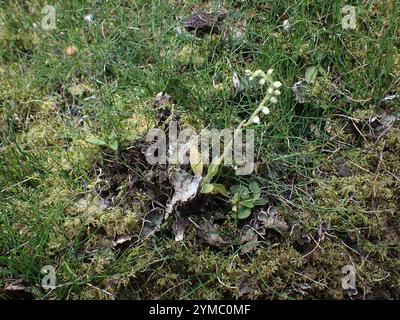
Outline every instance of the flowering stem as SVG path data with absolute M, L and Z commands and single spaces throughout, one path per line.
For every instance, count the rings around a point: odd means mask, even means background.
M 206 176 L 203 178 L 202 185 L 210 183 L 211 179 L 218 173 L 218 169 L 228 152 L 230 152 L 234 142 L 241 129 L 249 126 L 253 124 L 255 119 L 269 101 L 273 102 L 272 99 L 275 99 L 274 103 L 276 103 L 276 98 L 273 96 L 281 93 L 278 90 L 274 91 L 274 88 L 277 89 L 281 86 L 281 82 L 273 82 L 271 75 L 273 70 L 269 70 L 267 76 L 262 70 L 258 70 L 251 74 L 250 80 L 253 80 L 254 78 L 261 77 L 260 84 L 264 84 L 267 80 L 270 84 L 270 86 L 265 97 L 263 99 L 259 105 L 250 117 L 250 118 L 241 122 L 235 130 L 233 137 L 224 148 L 223 154 L 219 157 L 212 160 L 210 166 L 213 166 L 212 170 L 209 169 Z

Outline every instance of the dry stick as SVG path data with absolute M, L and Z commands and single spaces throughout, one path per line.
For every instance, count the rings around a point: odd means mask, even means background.
M 326 284 L 319 282 L 309 277 L 308 276 L 298 272 L 293 272 L 296 274 L 304 277 L 313 282 L 317 284 L 325 287 L 329 289 L 330 289 Z
M 114 295 L 111 293 L 105 290 L 93 285 L 89 283 L 87 283 L 88 286 L 97 290 L 107 295 L 108 295 L 114 299 L 115 299 L 115 295 Z
M 318 241 L 314 241 L 316 240 L 311 236 L 310 236 L 315 243 L 316 244 L 314 248 L 309 252 L 301 257 L 301 259 L 303 259 L 308 256 L 310 255 L 315 251 L 316 251 L 317 248 L 320 248 L 320 244 L 319 246 L 321 240 L 319 238 Z
M 225 287 L 229 289 L 231 289 L 238 290 L 239 288 L 240 287 L 234 286 L 230 286 L 222 282 L 218 276 L 217 278 L 218 282 Z

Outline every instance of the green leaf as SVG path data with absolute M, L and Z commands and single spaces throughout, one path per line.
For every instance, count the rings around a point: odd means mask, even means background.
M 262 198 L 258 198 L 260 199 L 257 199 L 253 202 L 255 206 L 263 205 L 267 204 L 267 200 Z
M 213 193 L 218 193 L 224 196 L 229 197 L 229 195 L 227 190 L 223 184 L 214 183 L 213 186 Z
M 253 194 L 253 198 L 256 199 L 258 199 L 260 197 L 261 193 L 261 191 L 257 182 L 256 181 L 252 181 L 249 185 L 249 188 Z
M 254 206 L 254 201 L 253 199 L 250 199 L 246 200 L 242 201 L 241 200 L 240 205 L 244 206 L 248 208 L 253 208 Z
M 203 184 L 201 189 L 201 193 L 208 194 L 208 193 L 212 193 L 214 189 L 214 185 L 212 184 L 204 183 L 206 184 Z
M 108 145 L 112 150 L 117 151 L 118 149 L 118 140 L 115 140 L 113 141 Z
M 236 219 L 245 219 L 251 215 L 251 209 L 247 208 L 240 208 L 237 213 L 236 217 L 238 218 Z
M 231 199 L 231 202 L 234 203 L 239 203 L 241 199 L 240 198 L 239 194 L 237 193 L 233 193 L 233 195 Z
M 90 136 L 90 137 L 86 139 L 87 142 L 95 145 L 101 146 L 105 146 L 107 143 L 103 140 L 94 136 Z
M 220 165 L 219 164 L 215 164 L 211 163 L 208 167 L 207 176 L 206 174 L 205 180 L 208 182 L 215 176 L 217 175 L 219 168 Z
M 201 176 L 203 172 L 203 164 L 202 157 L 196 146 L 191 146 L 190 149 L 190 154 L 189 159 L 191 166 L 192 170 L 196 176 Z
M 306 69 L 305 75 L 305 79 L 308 83 L 312 83 L 316 80 L 318 73 L 318 68 L 315 66 L 311 66 Z
M 201 193 L 210 194 L 208 193 L 216 194 L 220 194 L 224 196 L 229 197 L 229 193 L 228 192 L 223 184 L 217 184 L 219 183 L 211 184 L 206 183 L 202 185 Z
M 232 193 L 236 194 L 242 199 L 243 199 L 247 198 L 249 194 L 249 190 L 246 186 L 242 185 L 235 185 L 231 187 L 231 189 Z

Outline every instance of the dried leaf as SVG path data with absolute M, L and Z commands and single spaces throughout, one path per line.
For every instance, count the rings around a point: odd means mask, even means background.
M 141 233 L 141 236 L 145 239 L 155 234 L 160 228 L 164 217 L 164 213 L 162 209 L 156 208 L 146 215 Z
M 276 209 L 272 207 L 269 207 L 267 211 L 268 212 L 262 211 L 260 211 L 257 215 L 257 219 L 267 228 L 273 229 L 284 235 L 286 234 L 289 228 L 288 224 L 283 219 L 279 217 Z
M 169 104 L 171 99 L 170 95 L 167 94 L 163 92 L 161 92 L 157 94 L 154 100 L 154 104 L 157 108 L 158 107 L 164 106 Z
M 286 32 L 288 32 L 291 26 L 291 25 L 288 19 L 287 19 L 283 21 L 283 30 Z
M 231 27 L 228 34 L 228 32 L 226 32 L 225 36 L 226 38 L 229 36 L 229 32 L 232 35 L 233 39 L 234 39 L 238 41 L 243 41 L 246 31 L 247 22 L 245 20 L 239 21 L 233 25 Z
M 4 293 L 5 297 L 2 298 L 6 298 L 14 300 L 32 300 L 36 299 L 32 292 L 32 289 L 27 286 L 22 279 L 14 280 L 11 280 L 11 283 L 7 284 L 4 289 Z M 0 295 L 1 297 L 1 293 L 0 291 Z
M 235 71 L 232 78 L 233 85 L 236 91 L 240 91 L 241 89 L 241 82 L 239 78 L 237 73 Z
M 211 222 L 206 220 L 203 220 L 199 223 L 198 228 L 198 234 L 200 239 L 209 244 L 216 247 L 223 247 L 227 244 L 226 243 L 218 233 L 216 228 Z
M 329 223 L 323 222 L 319 225 L 318 229 L 318 233 L 319 239 L 320 241 L 324 241 L 326 233 L 329 231 L 330 227 Z
M 178 216 L 173 225 L 173 229 L 175 233 L 175 241 L 182 241 L 184 238 L 184 233 L 189 223 L 189 220 L 185 218 L 179 217 Z
M 166 220 L 169 216 L 177 206 L 185 203 L 193 199 L 198 193 L 199 188 L 202 177 L 197 176 L 193 176 L 188 173 L 184 171 L 180 170 L 173 173 L 171 177 L 171 182 L 174 188 L 175 192 L 170 202 L 166 205 L 165 218 Z
M 202 36 L 211 32 L 214 33 L 219 33 L 220 29 L 219 27 L 221 23 L 225 16 L 225 12 L 221 12 L 213 14 L 206 12 L 196 12 L 189 17 L 185 20 L 184 25 L 187 31 L 195 31 L 197 36 Z
M 259 243 L 259 241 L 252 241 L 245 243 L 241 248 L 241 254 L 249 253 L 254 251 L 256 250 Z
M 242 231 L 239 241 L 241 245 L 242 243 L 241 252 L 243 254 L 248 253 L 254 251 L 257 247 L 259 243 L 258 239 L 258 235 L 256 231 L 252 228 L 247 225 L 246 225 Z
M 250 276 L 246 274 L 243 274 L 241 277 L 240 282 L 238 288 L 239 293 L 239 297 L 241 297 L 245 295 L 253 295 L 258 293 L 259 291 L 260 293 L 260 289 L 259 287 L 254 279 L 250 278 Z
M 299 103 L 303 104 L 306 102 L 305 93 L 305 86 L 303 85 L 303 81 L 299 81 L 292 86 L 292 92 L 293 92 L 295 96 L 295 100 Z
M 240 240 L 239 238 L 240 244 L 245 244 L 243 243 L 254 241 L 258 239 L 258 235 L 257 232 L 253 231 L 255 230 L 247 225 L 243 228 L 243 229 L 241 233 Z
M 382 101 L 390 101 L 398 99 L 400 99 L 400 94 L 396 94 L 392 95 L 389 95 L 385 97 Z
M 393 127 L 394 123 L 399 120 L 400 120 L 400 113 L 390 113 L 384 112 L 380 114 L 372 118 L 371 118 L 369 122 L 374 125 L 374 130 L 377 132 L 384 132 L 388 130 Z
M 112 241 L 112 244 L 114 247 L 115 248 L 127 243 L 130 242 L 133 237 L 132 235 L 120 235 L 119 237 L 118 235 L 116 239 Z

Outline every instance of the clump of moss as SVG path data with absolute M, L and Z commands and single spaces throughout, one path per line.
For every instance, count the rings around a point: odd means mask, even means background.
M 94 145 L 89 143 L 84 140 L 78 138 L 72 140 L 68 145 L 68 147 L 57 155 L 58 165 L 53 168 L 61 169 L 68 172 L 81 170 L 86 172 L 90 170 L 93 165 L 93 161 L 98 157 L 99 153 L 99 148 Z
M 340 151 L 332 155 L 327 155 L 321 165 L 325 174 L 315 180 L 316 185 L 314 193 L 316 205 L 321 209 L 313 216 L 323 221 L 329 221 L 331 230 L 335 232 L 336 238 L 330 238 L 329 242 L 324 242 L 319 251 L 309 256 L 322 271 L 323 265 L 327 263 L 336 264 L 328 267 L 325 279 L 334 276 L 327 274 L 332 270 L 338 270 L 350 257 L 357 270 L 358 289 L 366 296 L 377 298 L 398 296 L 398 289 L 394 289 L 399 278 L 397 257 L 399 253 L 399 234 L 396 230 L 399 217 L 400 184 L 396 177 L 400 171 L 399 159 L 400 149 L 399 141 L 400 135 L 396 123 L 377 138 L 374 131 L 369 130 L 368 126 L 360 126 L 362 137 L 358 131 L 337 132 L 336 137 L 342 138 L 334 141 L 339 144 L 342 139 L 353 140 L 357 135 L 358 146 Z M 360 124 L 367 121 L 375 114 L 370 109 L 354 112 Z M 338 290 L 334 290 L 333 298 L 345 298 Z M 336 120 L 336 127 L 344 128 L 346 124 Z

